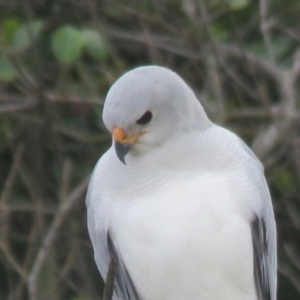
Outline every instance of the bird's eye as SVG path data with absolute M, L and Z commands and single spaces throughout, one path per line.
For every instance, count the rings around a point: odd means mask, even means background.
M 146 111 L 142 116 L 142 117 L 137 120 L 136 123 L 142 125 L 146 124 L 150 122 L 152 118 L 152 113 L 150 111 Z

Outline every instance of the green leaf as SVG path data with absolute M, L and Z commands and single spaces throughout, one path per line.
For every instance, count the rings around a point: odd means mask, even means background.
M 276 188 L 285 195 L 290 194 L 295 192 L 295 188 L 298 184 L 295 174 L 293 174 L 291 170 L 285 167 L 280 166 L 273 170 L 272 177 L 272 181 L 276 184 Z
M 223 26 L 221 26 L 217 24 L 212 24 L 210 27 L 210 32 L 214 39 L 218 40 L 219 41 L 226 41 L 228 39 L 229 33 L 227 29 Z
M 284 55 L 292 48 L 293 44 L 293 39 L 287 36 L 275 36 L 273 37 L 272 37 L 270 46 L 271 48 L 271 53 L 276 59 L 278 64 L 283 67 L 291 67 L 292 63 L 292 56 L 290 55 Z M 263 39 L 259 39 L 261 40 L 250 42 L 252 43 L 247 45 L 247 49 L 254 53 L 258 56 L 264 59 L 268 59 L 270 58 L 270 54 L 268 50 L 267 46 Z M 283 55 L 283 61 L 282 59 L 281 55 L 282 57 Z
M 228 3 L 231 8 L 231 9 L 235 10 L 238 10 L 244 8 L 249 4 L 249 0 L 227 0 Z
M 40 33 L 42 29 L 44 23 L 40 20 L 34 20 L 22 25 L 15 33 L 13 39 L 13 46 L 14 46 L 16 50 L 21 51 L 27 48 Z
M 5 42 L 9 43 L 12 42 L 13 37 L 20 26 L 20 22 L 18 18 L 12 17 L 4 20 L 1 26 L 1 30 L 3 38 L 4 38 Z
M 52 36 L 51 43 L 52 49 L 56 57 L 61 61 L 65 63 L 71 63 L 77 60 L 80 55 L 82 50 L 83 44 L 82 34 L 80 30 L 70 25 L 66 25 L 57 29 Z
M 15 68 L 12 63 L 8 60 L 6 56 L 2 55 L 0 55 L 0 80 L 6 82 L 10 82 L 16 77 L 17 73 Z
M 273 38 L 272 38 L 271 42 L 272 52 L 275 57 L 279 57 L 279 56 L 284 54 L 293 44 L 293 39 L 292 39 L 287 35 L 280 35 Z
M 255 41 L 248 45 L 247 44 L 247 49 L 252 52 L 254 53 L 258 56 L 262 58 L 267 59 L 268 57 L 268 53 L 267 48 L 263 40 L 258 40 L 260 41 Z
M 82 32 L 83 36 L 84 45 L 87 52 L 92 57 L 98 60 L 105 60 L 108 56 L 109 53 L 108 48 L 106 44 L 98 32 L 94 30 L 88 29 L 87 29 Z

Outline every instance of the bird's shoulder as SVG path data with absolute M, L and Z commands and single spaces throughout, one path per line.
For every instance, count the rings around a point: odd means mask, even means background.
M 217 125 L 213 125 L 205 131 L 198 135 L 197 142 L 198 140 L 197 149 L 200 155 L 198 159 L 203 161 L 203 158 L 207 158 L 208 161 L 213 164 L 216 163 L 221 168 L 223 165 L 225 170 L 231 170 L 231 168 L 236 166 L 240 168 L 247 170 L 257 169 L 258 172 L 263 173 L 263 166 L 259 160 L 253 152 L 243 140 L 231 131 L 222 127 Z

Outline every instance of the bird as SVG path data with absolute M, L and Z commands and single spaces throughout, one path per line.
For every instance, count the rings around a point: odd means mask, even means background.
M 113 138 L 111 146 L 96 164 L 89 185 L 86 198 L 88 230 L 93 247 L 96 264 L 105 282 L 110 262 L 114 261 L 116 266 L 113 293 L 113 300 L 276 300 L 277 278 L 276 227 L 271 199 L 262 164 L 246 144 L 234 133 L 212 122 L 208 117 L 202 105 L 189 85 L 175 72 L 163 66 L 150 65 L 137 67 L 123 74 L 109 89 L 103 106 L 103 122 Z

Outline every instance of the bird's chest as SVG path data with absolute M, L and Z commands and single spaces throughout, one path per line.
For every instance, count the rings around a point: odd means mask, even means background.
M 231 195 L 232 191 L 228 182 L 224 177 L 220 178 L 217 176 L 204 176 L 199 178 L 168 183 L 158 190 L 148 190 L 147 193 L 137 195 L 132 199 L 128 199 L 127 196 L 117 195 L 114 197 L 119 198 L 112 214 L 110 227 L 116 233 L 116 237 L 119 241 L 134 240 L 135 243 L 149 247 L 153 246 L 157 247 L 157 243 L 171 243 L 177 241 L 182 242 L 192 236 L 194 239 L 196 233 L 201 239 L 206 233 L 217 234 L 222 231 L 229 218 L 238 211 L 238 205 Z
M 232 276 L 232 264 L 239 263 L 240 254 L 245 248 L 246 256 L 251 256 L 251 246 L 243 236 L 249 234 L 246 224 L 240 217 L 238 211 L 238 206 L 232 197 L 229 183 L 223 177 L 211 176 L 207 176 L 193 180 L 174 182 L 151 194 L 131 202 L 122 202 L 115 211 L 116 216 L 112 218 L 111 228 L 122 257 L 131 275 L 146 289 L 162 280 L 170 283 L 161 288 L 159 295 L 165 295 L 165 299 L 176 299 L 174 292 L 178 295 L 189 293 L 192 300 L 193 294 L 206 293 L 205 288 L 212 286 L 220 280 L 219 285 L 223 282 L 223 277 Z M 197 290 L 201 285 L 201 291 Z M 229 270 L 229 274 L 225 274 Z

